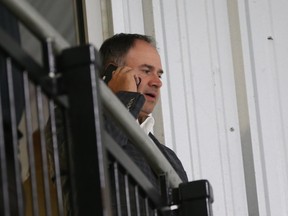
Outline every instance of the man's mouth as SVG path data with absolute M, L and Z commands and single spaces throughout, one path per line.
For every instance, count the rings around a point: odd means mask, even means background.
M 145 93 L 143 94 L 147 97 L 146 98 L 151 100 L 151 99 L 155 100 L 157 95 L 154 93 Z

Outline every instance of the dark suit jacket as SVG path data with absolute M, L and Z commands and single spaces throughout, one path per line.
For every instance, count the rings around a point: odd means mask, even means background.
M 143 155 L 120 129 L 113 122 L 109 117 L 110 116 L 105 115 L 105 128 L 112 138 L 114 138 L 115 142 L 119 144 L 135 163 L 160 193 L 159 179 L 157 175 L 153 170 L 146 159 Z M 143 95 L 138 93 L 132 92 L 118 92 L 117 96 L 135 118 L 137 118 L 143 105 L 144 105 L 145 99 Z M 183 182 L 187 182 L 188 180 L 186 173 L 180 161 L 174 152 L 163 144 L 161 144 L 153 134 L 149 133 L 149 136 L 155 144 L 160 150 L 178 174 Z M 121 192 L 121 186 L 120 189 L 120 194 L 121 215 L 127 215 L 127 205 L 124 191 Z M 130 205 L 131 215 L 136 215 L 135 198 L 133 198 L 133 193 L 131 188 L 129 185 L 130 199 Z M 124 174 L 120 172 L 118 177 L 119 185 L 124 185 Z M 115 197 L 112 196 L 112 208 L 114 212 L 114 215 L 116 215 L 116 202 Z M 111 188 L 112 194 L 116 193 L 116 189 L 114 184 L 112 180 Z M 140 215 L 146 215 L 145 210 L 141 204 L 140 207 Z M 173 211 L 168 214 L 172 216 L 177 214 Z M 111 167 L 110 173 L 112 173 L 111 176 L 113 176 L 113 168 Z M 150 215 L 154 215 L 150 211 Z
M 145 174 L 154 186 L 158 187 L 158 178 L 157 176 L 150 166 L 147 161 L 141 153 L 127 137 L 109 119 L 106 115 L 105 127 L 108 132 L 117 143 L 122 146 L 124 150 L 139 167 Z M 149 135 L 155 144 L 160 150 L 178 174 L 183 182 L 187 182 L 188 180 L 186 173 L 183 167 L 181 162 L 176 155 L 171 149 L 160 143 L 154 135 L 150 133 Z M 145 99 L 143 95 L 139 93 L 131 92 L 121 92 L 116 95 L 128 109 L 129 105 L 129 110 L 132 115 L 137 118 L 143 105 L 144 105 Z

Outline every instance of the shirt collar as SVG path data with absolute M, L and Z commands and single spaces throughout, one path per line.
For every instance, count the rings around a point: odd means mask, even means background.
M 140 123 L 140 126 L 148 136 L 149 133 L 151 133 L 153 134 L 153 129 L 155 121 L 151 113 L 145 120 L 144 123 L 143 121 L 141 125 Z

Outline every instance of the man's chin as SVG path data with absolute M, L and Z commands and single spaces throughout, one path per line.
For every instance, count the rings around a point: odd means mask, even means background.
M 141 110 L 139 114 L 138 121 L 139 119 L 140 124 L 145 121 L 150 114 L 152 113 L 153 109 L 149 110 L 151 109 L 147 110 Z
M 149 108 L 143 109 L 139 112 L 143 114 L 141 115 L 144 115 L 149 116 L 153 111 L 154 107 L 153 105 L 153 108 Z

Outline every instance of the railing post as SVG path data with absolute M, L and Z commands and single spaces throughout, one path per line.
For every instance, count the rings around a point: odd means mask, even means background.
M 210 184 L 207 180 L 197 180 L 199 181 L 194 181 L 186 183 L 182 183 L 179 185 L 178 192 L 179 212 L 179 216 L 213 216 L 212 209 L 213 195 L 212 188 Z
M 70 119 L 69 125 L 72 143 L 68 143 L 69 160 L 72 198 L 72 211 L 73 215 L 81 216 L 86 215 L 109 215 L 110 207 L 106 170 L 104 162 L 106 157 L 104 146 L 102 143 L 102 132 L 103 128 L 101 106 L 99 92 L 98 70 L 100 69 L 100 63 L 98 55 L 94 47 L 90 45 L 73 48 L 63 51 L 59 59 L 60 69 L 63 74 L 63 81 L 65 90 L 68 96 L 69 107 L 68 112 Z

